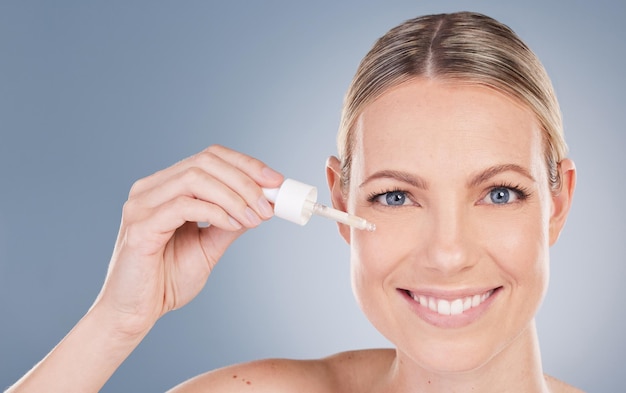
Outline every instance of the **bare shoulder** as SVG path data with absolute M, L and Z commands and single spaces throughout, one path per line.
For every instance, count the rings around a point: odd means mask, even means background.
M 376 370 L 380 370 L 383 365 L 388 363 L 393 356 L 393 350 L 365 350 L 340 353 L 326 358 L 314 360 L 269 359 L 234 365 L 204 373 L 185 382 L 172 389 L 169 393 L 225 392 L 274 393 L 299 391 L 303 393 L 354 392 L 362 391 L 363 387 L 370 386 L 376 377 Z
M 316 360 L 267 359 L 234 365 L 204 373 L 191 379 L 172 389 L 170 393 L 222 392 L 273 392 L 278 393 L 292 391 L 297 386 L 299 391 L 309 393 L 326 392 L 325 388 L 328 372 L 323 361 Z
M 552 393 L 585 393 L 584 391 L 570 385 L 562 381 L 550 376 L 546 375 L 545 378 L 549 388 Z

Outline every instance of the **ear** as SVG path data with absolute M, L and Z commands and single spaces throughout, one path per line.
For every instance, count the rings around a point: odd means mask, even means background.
M 333 155 L 326 160 L 326 173 L 327 181 L 330 192 L 332 204 L 334 208 L 343 211 L 347 211 L 347 203 L 342 189 L 341 174 L 340 162 L 338 158 Z M 338 229 L 340 234 L 349 245 L 350 243 L 350 229 L 348 225 L 338 223 Z
M 549 234 L 550 238 L 550 245 L 555 244 L 564 226 L 572 203 L 576 180 L 576 169 L 573 161 L 569 159 L 564 159 L 559 164 L 559 169 L 561 177 L 561 188 L 560 192 L 552 197 L 552 214 L 550 220 Z

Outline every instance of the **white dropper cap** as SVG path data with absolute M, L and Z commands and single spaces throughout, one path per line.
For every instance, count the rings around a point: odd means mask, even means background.
M 317 199 L 317 188 L 291 179 L 285 179 L 280 187 L 272 189 L 263 188 L 264 195 L 270 202 L 274 203 L 274 214 L 279 217 L 304 226 L 309 220 L 313 213 L 312 209 L 307 208 L 311 203 L 315 203 Z
M 291 179 L 285 179 L 282 185 L 278 188 L 270 189 L 264 188 L 263 191 L 265 196 L 269 201 L 274 203 L 274 212 L 276 216 L 301 225 L 305 225 L 310 219 L 313 214 L 323 216 L 359 229 L 365 229 L 369 231 L 375 231 L 375 225 L 369 222 L 364 219 L 330 207 L 317 203 L 317 189 L 313 186 L 308 185 Z

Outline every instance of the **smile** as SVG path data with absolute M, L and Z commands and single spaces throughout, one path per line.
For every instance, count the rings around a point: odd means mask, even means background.
M 428 308 L 432 311 L 437 312 L 438 314 L 447 316 L 452 315 L 458 315 L 462 314 L 466 311 L 479 306 L 489 298 L 494 293 L 494 289 L 492 289 L 483 293 L 463 297 L 452 300 L 442 299 L 430 296 L 421 295 L 417 295 L 407 290 L 406 292 L 411 298 L 422 306 Z

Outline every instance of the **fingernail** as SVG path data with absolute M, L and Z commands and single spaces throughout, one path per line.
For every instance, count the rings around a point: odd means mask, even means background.
M 245 213 L 248 220 L 253 226 L 258 226 L 261 222 L 261 220 L 257 215 L 250 207 L 246 207 Z
M 269 218 L 273 216 L 273 210 L 271 206 L 267 200 L 264 196 L 261 196 L 258 201 L 258 207 L 260 211 L 264 217 Z
M 262 172 L 263 176 L 270 180 L 280 180 L 282 179 L 282 175 L 272 169 L 268 167 L 263 167 Z
M 232 217 L 230 215 L 228 218 L 230 223 L 233 227 L 237 229 L 241 229 L 242 227 L 242 225 Z

